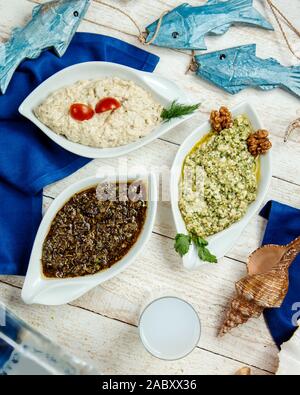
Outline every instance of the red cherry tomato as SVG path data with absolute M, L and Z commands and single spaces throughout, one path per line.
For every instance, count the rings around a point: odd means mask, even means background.
M 80 103 L 75 103 L 70 106 L 70 114 L 72 117 L 74 119 L 78 121 L 82 121 L 91 119 L 94 115 L 94 110 L 90 106 Z
M 97 104 L 95 109 L 96 113 L 100 113 L 108 111 L 112 111 L 117 109 L 121 107 L 121 103 L 116 99 L 112 97 L 107 97 L 102 99 L 97 103 Z

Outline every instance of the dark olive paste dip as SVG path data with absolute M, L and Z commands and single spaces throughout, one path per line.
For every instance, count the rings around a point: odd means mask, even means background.
M 80 192 L 74 195 L 60 210 L 55 217 L 43 245 L 42 256 L 42 262 L 43 272 L 46 277 L 57 278 L 76 277 L 94 274 L 110 267 L 126 255 L 137 239 L 143 227 L 145 221 L 147 208 L 146 189 L 142 182 L 132 183 L 104 183 Z

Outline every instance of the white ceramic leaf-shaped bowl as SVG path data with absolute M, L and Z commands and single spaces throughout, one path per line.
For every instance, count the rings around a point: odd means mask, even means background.
M 271 151 L 260 157 L 260 177 L 257 196 L 256 200 L 250 204 L 246 213 L 243 218 L 226 229 L 214 235 L 207 238 L 210 251 L 219 258 L 223 257 L 233 246 L 243 230 L 253 216 L 259 209 L 263 202 L 269 187 L 272 175 L 271 166 Z M 208 121 L 195 129 L 185 140 L 180 147 L 174 160 L 171 172 L 171 183 L 170 181 L 172 210 L 177 232 L 187 234 L 187 230 L 178 206 L 179 192 L 179 183 L 181 175 L 183 162 L 186 156 L 198 141 L 211 131 L 210 123 Z M 242 103 L 234 108 L 232 112 L 234 116 L 243 114 L 247 115 L 251 122 L 254 129 L 262 129 L 263 126 L 254 109 L 249 103 Z M 206 263 L 199 259 L 196 249 L 192 243 L 188 253 L 183 258 L 183 265 L 189 269 L 195 269 Z
M 83 179 L 73 184 L 66 189 L 55 199 L 46 213 L 41 223 L 37 233 L 31 254 L 29 265 L 26 276 L 21 295 L 24 302 L 28 304 L 35 303 L 49 305 L 58 305 L 68 303 L 82 295 L 97 285 L 115 276 L 131 264 L 140 252 L 151 235 L 156 215 L 157 201 L 157 185 L 155 175 L 151 173 L 147 175 L 121 176 L 117 176 L 93 177 Z M 123 258 L 108 269 L 102 271 L 96 274 L 73 278 L 64 278 L 60 279 L 46 278 L 43 274 L 41 260 L 43 243 L 47 235 L 53 220 L 57 213 L 64 205 L 75 193 L 96 185 L 101 182 L 117 182 L 127 182 L 132 180 L 139 180 L 143 181 L 147 189 L 148 204 L 145 223 L 141 232 L 136 242 Z
M 167 79 L 151 73 L 140 71 L 118 64 L 106 62 L 85 62 L 68 67 L 55 74 L 38 86 L 23 102 L 19 108 L 19 112 L 31 121 L 37 126 L 50 138 L 59 145 L 71 152 L 89 158 L 109 158 L 116 157 L 127 154 L 145 145 L 154 140 L 192 116 L 193 114 L 178 118 L 162 123 L 146 136 L 132 143 L 122 146 L 111 148 L 94 148 L 70 141 L 62 135 L 58 135 L 40 121 L 34 114 L 34 109 L 44 101 L 50 94 L 59 89 L 73 84 L 79 80 L 100 79 L 107 77 L 118 77 L 122 79 L 131 80 L 146 90 L 151 92 L 155 100 L 165 107 L 169 107 L 173 100 L 177 100 L 182 103 L 189 103 L 186 94 L 174 83 Z

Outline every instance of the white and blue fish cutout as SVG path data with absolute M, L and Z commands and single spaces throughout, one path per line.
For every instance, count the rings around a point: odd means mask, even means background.
M 192 6 L 186 3 L 179 6 L 164 15 L 161 20 L 161 24 L 158 29 L 158 20 L 146 27 L 146 32 L 147 36 L 146 41 L 158 46 L 178 49 L 195 50 L 203 50 L 207 49 L 205 42 L 205 36 L 209 34 L 216 35 L 221 35 L 227 32 L 230 26 L 237 24 L 244 24 L 256 26 L 270 30 L 274 30 L 272 26 L 253 6 L 253 0 L 230 0 L 226 1 L 214 0 L 208 0 L 205 5 L 199 6 Z
M 195 56 L 195 60 L 197 68 L 196 73 L 198 76 L 214 84 L 229 93 L 235 94 L 249 87 L 257 87 L 264 90 L 271 90 L 275 88 L 280 87 L 299 97 L 300 97 L 300 66 L 293 66 L 289 67 L 282 65 L 274 58 L 263 59 L 256 56 L 256 44 L 250 44 L 226 49 Z
M 15 71 L 21 62 L 27 58 L 37 58 L 43 50 L 53 47 L 58 56 L 63 56 L 68 47 L 70 42 L 89 6 L 91 0 L 54 0 L 34 7 L 32 14 L 32 18 L 24 28 L 15 28 L 9 41 L 0 45 L 0 91 L 4 94 Z

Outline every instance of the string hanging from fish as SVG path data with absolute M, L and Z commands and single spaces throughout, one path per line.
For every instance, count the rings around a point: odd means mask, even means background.
M 137 24 L 129 14 L 114 6 L 101 1 L 99 3 L 121 12 L 131 19 L 139 30 L 139 38 L 147 45 L 152 44 L 171 48 L 186 49 L 206 49 L 204 38 L 208 34 L 223 34 L 234 24 L 238 23 L 256 26 L 273 31 L 272 25 L 253 7 L 253 0 L 208 0 L 205 5 L 193 7 L 185 3 L 168 12 L 164 13 L 159 19 L 146 28 L 146 32 L 142 33 Z M 63 56 L 81 20 L 84 16 L 92 0 L 53 0 L 44 4 L 34 7 L 31 20 L 25 27 L 14 29 L 10 40 L 5 44 L 0 45 L 0 92 L 5 93 L 14 72 L 22 61 L 27 58 L 37 58 L 44 49 L 53 48 L 58 56 Z
M 184 50 L 206 50 L 205 36 L 210 34 L 217 35 L 224 34 L 233 25 L 238 23 L 256 26 L 269 30 L 274 30 L 272 26 L 253 6 L 253 0 L 230 0 L 226 1 L 216 0 L 208 0 L 204 5 L 193 7 L 186 3 L 182 4 L 170 11 L 164 12 L 159 19 L 146 27 L 146 31 L 142 32 L 138 25 L 131 16 L 124 11 L 116 7 L 99 0 L 94 0 L 103 5 L 119 11 L 132 20 L 139 32 L 139 40 L 147 45 L 153 44 L 158 46 Z M 299 67 L 284 67 L 275 58 L 263 59 L 256 57 L 256 44 L 249 45 L 226 49 L 202 55 L 194 56 L 189 68 L 199 76 L 213 83 L 229 93 L 234 94 L 248 87 L 258 87 L 264 90 L 269 90 L 281 87 L 300 97 L 299 84 Z M 268 0 L 270 7 L 274 7 L 272 1 Z
M 125 11 L 111 4 L 106 3 L 101 0 L 93 0 L 103 6 L 116 10 L 131 20 L 138 32 L 138 36 L 139 41 L 146 45 L 154 44 L 158 46 L 184 50 L 189 48 L 193 51 L 197 49 L 207 49 L 204 40 L 206 35 L 220 35 L 225 33 L 233 25 L 237 23 L 257 26 L 269 30 L 274 30 L 272 26 L 253 6 L 253 0 L 208 0 L 204 5 L 191 7 L 188 3 L 181 4 L 172 10 L 164 11 L 157 20 L 146 27 L 146 31 L 142 31 L 137 23 L 132 16 Z M 300 58 L 294 50 L 285 32 L 280 18 L 285 21 L 286 26 L 300 37 L 300 31 L 293 24 L 273 2 L 272 0 L 266 0 L 289 50 L 296 58 Z M 125 32 L 117 28 L 116 30 L 122 33 L 137 36 L 134 34 Z
M 32 18 L 24 28 L 15 28 L 12 33 L 10 40 L 4 44 L 0 44 L 0 90 L 4 95 L 16 69 L 23 60 L 27 58 L 33 59 L 38 57 L 44 49 L 54 48 L 56 54 L 60 57 L 66 52 L 72 38 L 75 33 L 92 0 L 53 0 L 48 2 L 34 7 L 32 13 Z
M 224 34 L 232 25 L 239 23 L 256 26 L 273 31 L 272 25 L 253 7 L 253 0 L 208 0 L 204 5 L 194 7 L 185 3 L 165 13 L 156 21 L 148 26 L 143 34 L 136 23 L 125 11 L 101 1 L 102 5 L 110 7 L 128 16 L 135 24 L 139 31 L 139 38 L 147 45 L 151 44 L 178 49 L 206 50 L 205 36 L 209 34 Z M 81 20 L 84 16 L 92 0 L 53 0 L 44 4 L 34 7 L 31 21 L 23 28 L 14 29 L 11 39 L 5 44 L 0 45 L 0 91 L 4 94 L 17 66 L 26 58 L 37 58 L 44 49 L 53 48 L 58 56 L 63 56 Z M 255 45 L 237 47 L 194 57 L 197 75 L 210 81 L 230 93 L 236 93 L 249 86 L 258 86 L 262 89 L 272 89 L 280 86 L 299 96 L 299 71 L 297 67 L 284 67 L 274 59 L 260 59 L 255 56 Z M 237 60 L 234 64 L 229 60 L 238 55 Z

